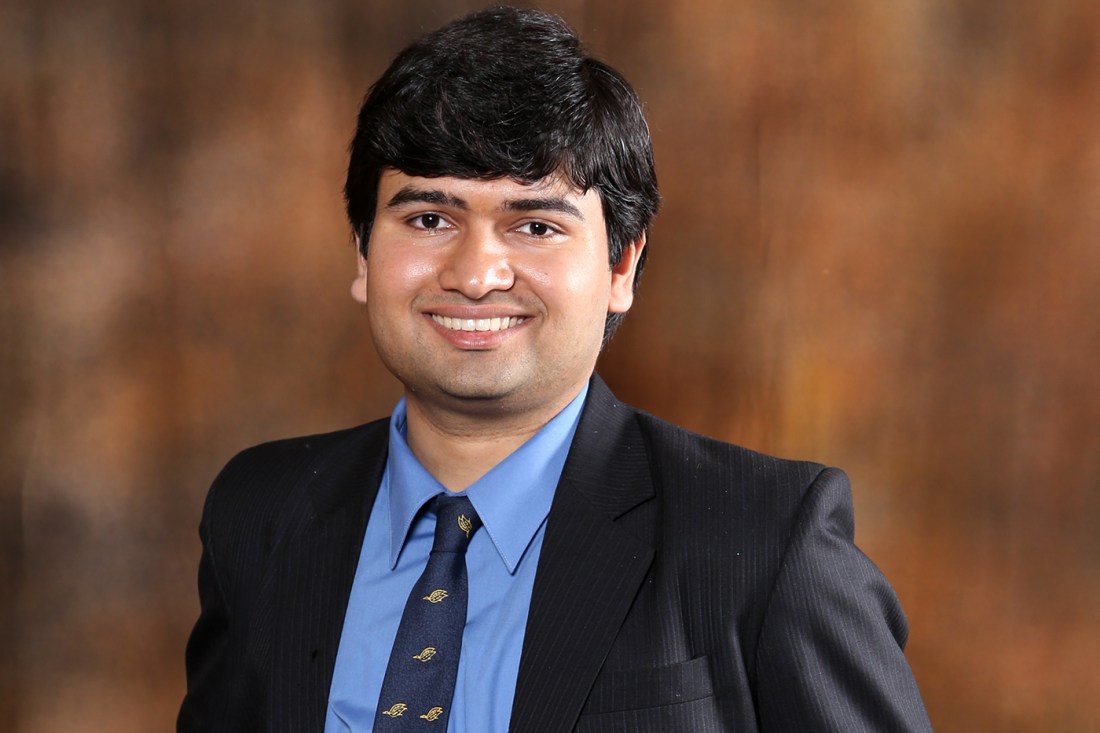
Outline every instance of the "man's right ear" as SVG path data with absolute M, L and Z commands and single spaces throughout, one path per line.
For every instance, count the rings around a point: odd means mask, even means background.
M 361 251 L 359 236 L 356 235 L 355 241 L 357 256 L 357 275 L 351 286 L 351 294 L 354 299 L 361 304 L 366 304 L 367 294 L 367 262 Z

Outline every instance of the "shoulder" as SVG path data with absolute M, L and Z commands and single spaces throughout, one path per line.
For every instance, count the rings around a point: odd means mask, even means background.
M 630 470 L 647 471 L 660 509 L 666 518 L 705 525 L 712 521 L 731 521 L 744 524 L 748 534 L 777 527 L 789 527 L 795 519 L 803 499 L 819 478 L 836 473 L 846 483 L 843 473 L 814 462 L 783 459 L 690 431 L 618 400 L 598 377 L 593 380 L 578 436 L 598 443 L 602 451 L 613 450 L 617 453 L 643 451 L 645 457 L 631 465 Z M 590 459 L 591 466 L 601 460 L 598 456 Z M 622 460 L 612 460 L 621 471 Z M 698 517 L 709 515 L 699 523 Z
M 386 428 L 389 420 L 383 419 L 355 427 L 324 433 L 275 440 L 248 447 L 231 458 L 215 480 L 215 485 L 226 483 L 266 483 L 273 480 L 277 483 L 285 483 L 287 479 L 318 463 L 323 464 L 341 444 Z
M 362 461 L 365 453 L 376 453 L 372 460 L 383 461 L 385 454 L 385 442 L 388 435 L 388 419 L 383 419 L 355 427 L 331 432 L 265 442 L 240 451 L 222 469 L 214 480 L 207 496 L 204 508 L 204 524 L 210 530 L 239 528 L 241 521 L 262 523 L 283 512 L 286 503 L 301 500 L 301 490 L 319 476 L 351 461 Z
M 740 495 L 780 495 L 797 500 L 807 488 L 827 469 L 820 463 L 780 458 L 693 432 L 636 409 L 636 418 L 647 443 L 653 469 L 658 475 L 705 490 L 708 486 L 722 494 L 735 490 Z
M 833 507 L 846 525 L 851 521 L 851 501 L 845 472 L 814 462 L 784 459 L 695 433 L 638 410 L 635 416 L 646 443 L 658 503 L 672 532 L 680 541 L 709 552 L 723 547 L 732 557 L 750 558 L 776 569 L 792 539 L 806 521 L 816 522 Z

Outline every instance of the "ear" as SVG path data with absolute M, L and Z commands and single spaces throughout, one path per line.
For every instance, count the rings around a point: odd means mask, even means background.
M 637 240 L 624 247 L 620 262 L 611 268 L 611 289 L 607 312 L 616 313 L 626 313 L 632 305 L 634 293 L 634 280 L 637 267 L 642 252 L 646 245 L 646 236 L 644 232 Z
M 358 235 L 356 235 L 357 267 L 357 275 L 351 286 L 351 294 L 354 299 L 361 304 L 366 304 L 367 296 L 367 263 L 365 258 L 362 254 Z

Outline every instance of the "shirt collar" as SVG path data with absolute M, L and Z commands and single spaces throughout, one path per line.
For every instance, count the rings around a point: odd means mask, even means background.
M 525 443 L 460 494 L 468 496 L 481 519 L 484 529 L 510 573 L 514 573 L 523 554 L 548 515 L 556 487 L 577 426 L 588 388 L 587 382 L 579 394 L 559 413 Z M 406 403 L 403 396 L 395 408 L 390 423 L 390 439 L 386 470 L 389 492 L 390 514 L 390 568 L 395 567 L 413 521 L 423 505 L 435 495 L 446 492 L 445 487 L 427 471 L 413 454 L 407 443 Z

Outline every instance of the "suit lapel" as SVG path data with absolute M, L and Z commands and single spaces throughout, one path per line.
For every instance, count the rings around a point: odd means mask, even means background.
M 330 452 L 323 464 L 314 468 L 312 480 L 304 482 L 281 516 L 277 535 L 283 541 L 273 554 L 275 558 L 264 595 L 270 599 L 273 644 L 265 658 L 270 662 L 271 693 L 269 722 L 273 730 L 300 731 L 321 731 L 347 604 L 354 578 L 366 524 L 376 496 L 386 460 L 389 421 L 377 421 L 353 433 Z
M 603 382 L 595 376 L 551 509 L 532 596 L 511 719 L 510 731 L 568 731 L 573 728 L 594 681 L 653 559 L 653 517 L 650 511 L 633 511 L 655 495 L 644 443 L 631 410 L 617 403 Z

